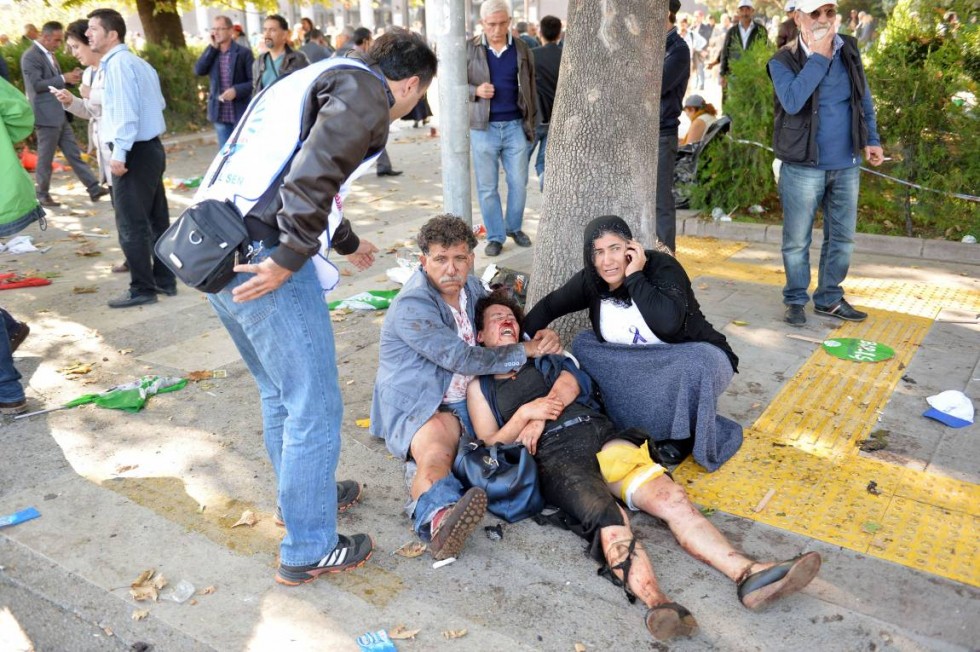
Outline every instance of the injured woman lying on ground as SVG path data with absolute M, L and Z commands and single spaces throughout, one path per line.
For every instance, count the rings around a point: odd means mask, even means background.
M 686 552 L 712 566 L 736 583 L 738 598 L 747 609 L 759 609 L 806 586 L 817 574 L 821 561 L 819 554 L 811 551 L 784 562 L 758 562 L 736 550 L 690 501 L 685 492 L 650 455 L 649 435 L 635 428 L 617 431 L 594 400 L 590 379 L 567 356 L 548 356 L 529 361 L 518 372 L 474 379 L 468 387 L 467 407 L 476 436 L 488 444 L 520 442 L 527 447 L 537 461 L 541 491 L 548 504 L 558 508 L 566 525 L 589 543 L 589 554 L 604 567 L 607 578 L 624 588 L 630 603 L 639 598 L 647 608 L 645 623 L 651 634 L 659 640 L 691 635 L 698 626 L 689 610 L 671 600 L 659 586 L 649 557 L 634 536 L 624 507 L 663 519 Z M 523 315 L 519 306 L 506 295 L 495 293 L 479 301 L 476 308 L 477 341 L 486 348 L 518 343 Z

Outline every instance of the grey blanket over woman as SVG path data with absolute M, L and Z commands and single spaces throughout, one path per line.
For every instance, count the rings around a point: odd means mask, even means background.
M 703 342 L 633 346 L 599 342 L 592 331 L 584 331 L 575 338 L 571 349 L 583 368 L 596 382 L 602 395 L 606 413 L 618 429 L 633 427 L 647 431 L 653 441 L 694 437 L 693 458 L 708 471 L 714 471 L 735 454 L 741 445 L 743 437 L 741 425 L 716 413 L 717 401 L 733 377 L 732 365 L 724 352 L 716 346 Z M 637 396 L 645 396 L 644 400 L 638 401 Z

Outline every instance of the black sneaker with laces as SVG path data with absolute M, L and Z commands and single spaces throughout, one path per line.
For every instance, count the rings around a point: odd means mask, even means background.
M 336 483 L 337 499 L 337 510 L 340 514 L 351 508 L 359 499 L 361 495 L 361 487 L 358 482 L 351 480 L 341 480 Z M 281 526 L 285 526 L 281 506 L 277 505 L 274 516 L 275 525 Z
M 802 326 L 807 322 L 803 305 L 795 304 L 790 304 L 786 306 L 784 321 L 793 326 Z
M 814 309 L 816 313 L 834 317 L 844 320 L 858 322 L 865 320 L 868 315 L 864 312 L 854 309 L 846 300 L 842 299 L 832 306 L 824 307 L 815 305 Z
M 355 534 L 351 536 L 338 535 L 338 543 L 334 549 L 315 564 L 303 566 L 290 566 L 280 563 L 275 579 L 278 583 L 290 586 L 295 586 L 313 581 L 318 576 L 325 573 L 337 573 L 347 571 L 361 566 L 372 556 L 374 543 L 371 537 L 365 534 Z

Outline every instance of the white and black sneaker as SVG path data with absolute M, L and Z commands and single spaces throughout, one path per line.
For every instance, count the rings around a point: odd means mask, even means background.
M 318 576 L 325 573 L 338 573 L 354 569 L 363 565 L 372 556 L 374 545 L 373 539 L 369 535 L 363 534 L 355 534 L 351 536 L 338 535 L 338 545 L 317 563 L 304 566 L 291 566 L 280 564 L 276 577 L 276 582 L 290 586 L 295 586 L 313 581 Z

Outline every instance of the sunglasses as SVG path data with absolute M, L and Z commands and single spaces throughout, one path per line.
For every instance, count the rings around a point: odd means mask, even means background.
M 829 19 L 834 19 L 837 14 L 837 9 L 832 7 L 826 9 L 822 11 L 819 9 L 813 11 L 809 13 L 810 18 L 814 20 L 819 20 L 821 13 Z

